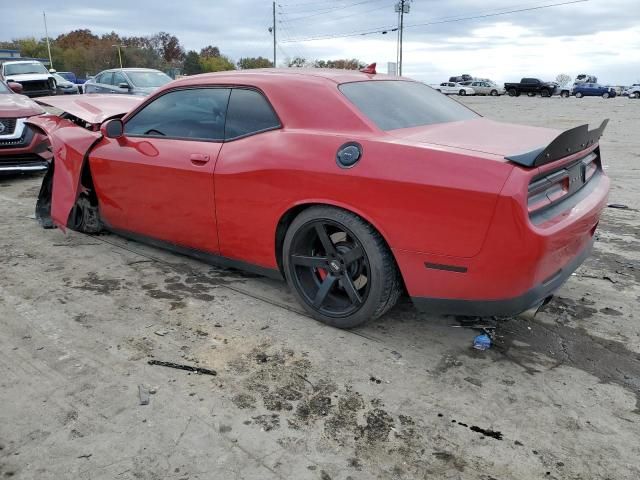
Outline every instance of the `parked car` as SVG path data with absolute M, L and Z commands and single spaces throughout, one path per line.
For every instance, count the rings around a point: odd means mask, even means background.
M 497 96 L 505 94 L 505 89 L 493 83 L 485 81 L 475 81 L 470 84 L 471 87 L 477 95 L 484 95 Z
M 56 82 L 56 94 L 79 94 L 78 88 L 75 84 L 68 80 L 63 77 L 57 73 L 53 73 L 53 76 Z
M 558 86 L 555 82 L 544 82 L 539 79 L 527 77 L 521 79 L 520 83 L 505 83 L 504 87 L 509 96 L 519 96 L 523 93 L 532 96 L 539 94 L 544 97 L 549 97 L 556 93 Z
M 55 72 L 57 73 L 64 78 L 69 81 L 76 85 L 77 88 L 79 93 L 83 93 L 83 85 L 86 81 L 86 79 L 79 78 L 72 72 Z
M 640 99 L 640 84 L 633 84 L 633 85 L 624 90 L 623 96 L 627 96 L 630 98 Z
M 585 83 L 574 85 L 573 92 L 576 98 L 581 98 L 585 96 L 599 96 L 605 98 L 612 98 L 616 96 L 616 92 L 614 88 L 606 87 L 600 85 L 596 83 Z
M 110 93 L 139 95 L 146 96 L 158 88 L 168 83 L 172 80 L 169 76 L 157 70 L 142 68 L 125 68 L 123 69 L 114 69 L 106 70 L 101 72 L 91 79 L 87 80 L 84 85 L 84 93 Z
M 55 95 L 56 91 L 56 83 L 54 77 L 41 62 L 35 61 L 6 61 L 0 67 L 0 79 L 4 79 L 7 82 L 16 82 L 22 85 L 22 93 L 27 96 L 31 97 Z
M 31 122 L 49 134 L 55 156 L 38 198 L 37 219 L 86 232 L 110 231 L 216 263 L 286 279 L 295 297 L 311 316 L 332 326 L 350 328 L 382 315 L 392 307 L 405 287 L 415 304 L 430 311 L 466 315 L 512 315 L 537 306 L 553 293 L 588 256 L 602 209 L 606 206 L 609 181 L 602 169 L 598 142 L 607 122 L 590 131 L 586 125 L 564 132 L 543 128 L 502 123 L 487 119 L 419 82 L 376 74 L 371 65 L 366 71 L 274 70 L 223 72 L 186 77 L 164 86 L 140 103 L 117 101 L 136 97 L 122 95 L 49 97 L 43 101 L 67 113 L 34 118 Z M 86 129 L 69 120 L 69 116 L 87 121 Z
M 51 158 L 48 139 L 39 129 L 35 129 L 26 123 L 27 119 L 43 114 L 44 110 L 32 100 L 22 94 L 22 85 L 12 82 L 8 84 L 0 80 L 0 174 L 47 170 L 48 165 L 47 161 Z
M 474 89 L 468 86 L 463 85 L 459 83 L 449 82 L 443 82 L 438 86 L 434 88 L 440 92 L 448 95 L 455 94 L 463 96 L 466 95 L 474 95 L 475 93 Z

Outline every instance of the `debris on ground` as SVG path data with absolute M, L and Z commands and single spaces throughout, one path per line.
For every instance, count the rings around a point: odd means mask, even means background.
M 201 374 L 216 376 L 217 372 L 214 370 L 200 367 L 196 367 L 188 365 L 173 363 L 175 362 L 170 362 L 155 360 L 149 360 L 148 363 L 150 365 L 164 366 L 165 367 L 178 369 L 196 373 Z
M 485 333 L 479 335 L 474 338 L 473 347 L 474 349 L 481 350 L 486 350 L 490 348 L 491 346 L 491 339 L 489 335 Z
M 169 332 L 166 330 L 158 330 L 153 333 L 159 336 L 164 336 L 168 334 Z
M 148 389 L 143 385 L 139 385 L 138 387 L 139 399 L 140 405 L 148 405 L 150 401 L 150 393 Z
M 607 205 L 608 208 L 621 209 L 628 209 L 630 208 L 626 205 L 624 204 L 612 203 Z

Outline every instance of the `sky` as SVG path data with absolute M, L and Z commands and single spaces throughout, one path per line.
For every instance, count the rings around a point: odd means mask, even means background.
M 640 81 L 640 17 L 639 0 L 590 0 L 567 5 L 500 15 L 495 14 L 513 10 L 539 7 L 569 0 L 413 0 L 404 21 L 403 75 L 431 83 L 446 81 L 451 76 L 465 73 L 499 82 L 518 81 L 520 77 L 531 76 L 551 81 L 561 72 L 573 77 L 581 73 L 595 74 L 602 84 L 626 85 Z M 197 50 L 209 44 L 218 46 L 222 53 L 234 59 L 250 56 L 273 57 L 273 38 L 268 29 L 273 23 L 272 0 L 182 0 L 178 2 L 164 2 L 156 0 L 111 0 L 99 2 L 32 0 L 17 2 L 0 0 L 0 4 L 10 2 L 11 8 L 0 7 L 0 41 L 29 36 L 45 37 L 41 11 L 46 10 L 50 37 L 75 29 L 87 28 L 98 34 L 114 31 L 125 36 L 149 35 L 163 30 L 178 36 L 184 48 Z M 394 10 L 395 0 L 278 0 L 276 4 L 276 31 L 278 64 L 291 57 L 300 56 L 310 59 L 357 58 L 366 63 L 377 62 L 379 72 L 387 72 L 387 62 L 396 61 L 397 32 L 341 37 L 341 35 L 380 30 L 397 27 L 398 17 Z M 463 17 L 484 16 L 466 21 Z

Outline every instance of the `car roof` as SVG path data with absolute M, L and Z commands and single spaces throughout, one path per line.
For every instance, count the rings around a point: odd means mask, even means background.
M 195 75 L 183 78 L 172 83 L 171 86 L 184 85 L 191 85 L 220 82 L 231 83 L 258 82 L 262 80 L 269 82 L 287 80 L 304 81 L 304 79 L 323 79 L 337 84 L 371 80 L 397 80 L 414 81 L 409 79 L 383 74 L 368 74 L 355 70 L 304 68 L 267 68 L 265 69 L 256 69 L 218 72 Z
M 121 71 L 126 73 L 127 72 L 138 72 L 136 71 L 145 72 L 158 72 L 162 73 L 160 70 L 147 68 L 114 68 L 110 69 L 107 69 L 100 72 L 98 74 L 106 72 L 114 72 Z

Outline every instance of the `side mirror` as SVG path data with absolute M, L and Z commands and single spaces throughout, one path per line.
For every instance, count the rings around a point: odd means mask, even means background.
M 104 137 L 109 138 L 117 139 L 123 137 L 124 133 L 124 125 L 121 119 L 112 119 L 102 124 L 100 129 L 101 133 Z
M 129 90 L 131 88 L 129 84 L 125 82 L 123 82 L 118 84 L 118 87 L 121 88 Z
M 16 93 L 21 94 L 23 93 L 23 88 L 22 84 L 15 82 L 8 82 L 8 86 L 12 91 Z

